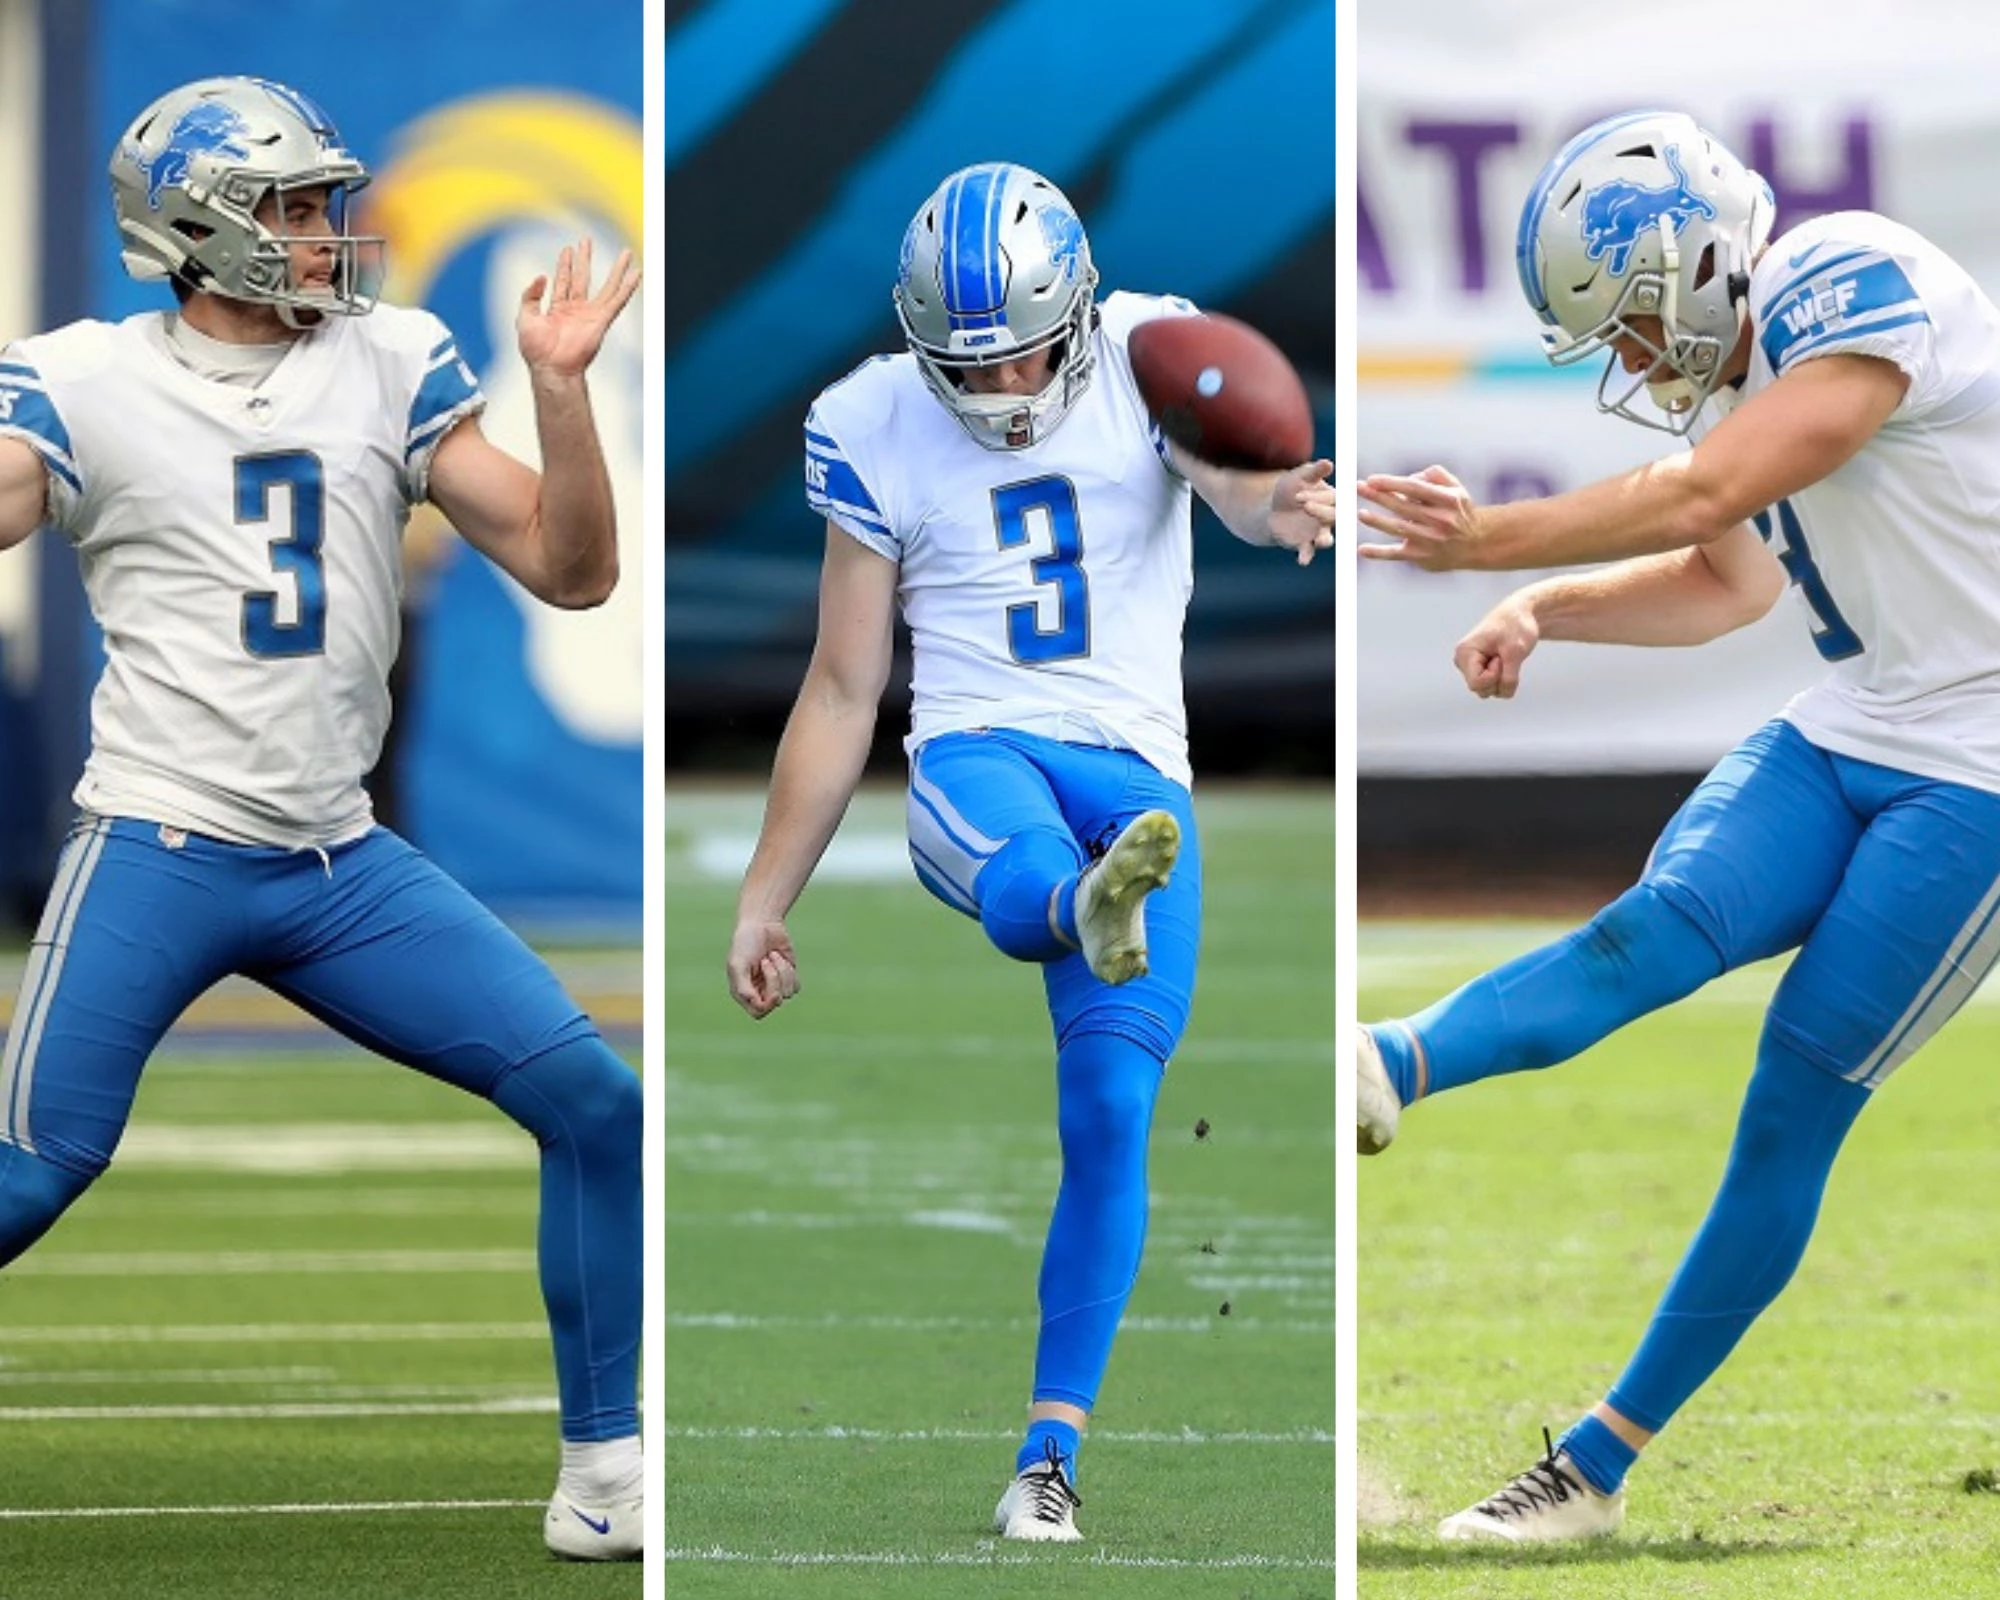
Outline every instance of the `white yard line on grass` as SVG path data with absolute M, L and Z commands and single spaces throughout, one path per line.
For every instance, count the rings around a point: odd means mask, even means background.
M 650 1434 L 699 1442 L 738 1441 L 908 1443 L 985 1443 L 1018 1441 L 1020 1430 L 968 1429 L 879 1429 L 832 1425 L 815 1428 L 777 1428 L 757 1426 L 730 1428 L 680 1426 L 654 1427 Z M 1090 1435 L 1091 1444 L 1126 1444 L 1156 1446 L 1269 1445 L 1330 1447 L 1337 1437 L 1329 1430 L 1309 1428 L 1271 1432 L 1247 1431 L 1210 1432 L 1188 1429 L 1169 1432 L 1092 1428 Z
M 54 1344 L 179 1344 L 222 1345 L 274 1343 L 299 1344 L 542 1341 L 548 1337 L 547 1324 L 540 1322 L 500 1323 L 306 1324 L 48 1325 L 11 1327 L 0 1325 L 0 1346 Z
M 542 1507 L 546 1502 L 535 1500 L 494 1499 L 473 1500 L 405 1501 L 177 1506 L 26 1508 L 0 1509 L 0 1521 L 79 1519 L 284 1515 L 307 1516 L 486 1510 L 521 1510 Z
M 0 1422 L 273 1420 L 337 1418 L 547 1415 L 558 1413 L 555 1396 L 522 1396 L 469 1402 L 372 1403 L 320 1402 L 226 1405 L 173 1405 L 0 1407 Z
M 261 1276 L 271 1274 L 334 1275 L 533 1272 L 537 1263 L 533 1251 L 492 1249 L 488 1250 L 258 1251 L 183 1252 L 40 1252 L 30 1254 L 7 1268 L 12 1276 L 95 1277 Z
M 930 1333 L 952 1331 L 1017 1333 L 1036 1330 L 1040 1323 L 1030 1317 L 1003 1318 L 929 1317 L 824 1314 L 811 1316 L 764 1315 L 752 1313 L 712 1312 L 708 1313 L 668 1313 L 663 1321 L 670 1328 L 709 1331 L 856 1331 Z M 1123 1319 L 1119 1331 L 1129 1334 L 1212 1334 L 1224 1331 L 1253 1331 L 1324 1338 L 1334 1335 L 1337 1325 L 1333 1319 L 1299 1319 L 1232 1316 L 1225 1325 L 1214 1316 L 1192 1317 L 1140 1316 Z
M 674 1562 L 793 1567 L 936 1567 L 941 1568 L 1046 1567 L 1049 1559 L 1037 1553 L 1006 1551 L 993 1547 L 966 1552 L 923 1553 L 894 1551 L 864 1552 L 749 1552 L 724 1549 L 676 1547 L 646 1559 Z M 1062 1557 L 1061 1565 L 1168 1571 L 1334 1571 L 1338 1565 L 1332 1558 L 1293 1558 L 1251 1554 L 1205 1558 L 1142 1557 L 1098 1552 Z

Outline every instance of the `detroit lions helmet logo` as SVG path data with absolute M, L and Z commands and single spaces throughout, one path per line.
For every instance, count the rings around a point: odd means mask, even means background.
M 1075 213 L 1055 204 L 1041 207 L 1038 217 L 1052 262 L 1062 269 L 1065 281 L 1074 282 L 1078 274 L 1080 257 L 1085 241 L 1084 228 Z
M 1604 183 L 1585 196 L 1581 224 L 1587 258 L 1595 260 L 1609 256 L 1608 269 L 1614 277 L 1624 276 L 1632 250 L 1646 233 L 1656 228 L 1663 217 L 1672 222 L 1677 233 L 1696 218 L 1713 220 L 1717 214 L 1714 203 L 1689 189 L 1677 146 L 1668 145 L 1663 154 L 1675 181 L 1653 189 L 1618 178 Z
M 164 148 L 150 159 L 134 151 L 133 162 L 147 178 L 149 206 L 158 211 L 162 190 L 185 182 L 195 156 L 209 153 L 239 160 L 247 159 L 250 153 L 243 141 L 249 130 L 242 116 L 228 105 L 212 100 L 204 100 L 189 108 L 174 124 Z

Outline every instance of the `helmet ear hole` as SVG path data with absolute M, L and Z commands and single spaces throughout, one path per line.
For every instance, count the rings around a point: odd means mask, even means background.
M 1716 250 L 1712 241 L 1704 247 L 1697 261 L 1692 286 L 1697 291 L 1706 286 L 1715 276 L 1715 264 Z

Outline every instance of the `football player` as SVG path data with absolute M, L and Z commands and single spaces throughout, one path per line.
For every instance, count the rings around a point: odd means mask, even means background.
M 1529 196 L 1518 233 L 1519 275 L 1558 364 L 1608 352 L 1599 407 L 1693 440 L 1691 449 L 1565 495 L 1480 507 L 1443 468 L 1362 483 L 1361 522 L 1389 539 L 1365 553 L 1431 570 L 1616 564 L 1535 584 L 1507 597 L 1458 644 L 1455 663 L 1474 694 L 1509 697 L 1539 640 L 1696 645 L 1764 616 L 1789 581 L 1828 673 L 1721 761 L 1669 823 L 1638 883 L 1570 937 L 1475 981 L 1419 1015 L 1366 1028 L 1358 1043 L 1358 1143 L 1379 1150 L 1413 1101 L 1493 1075 L 1551 1066 L 1735 966 L 1796 949 L 1767 1015 L 1722 1187 L 1623 1376 L 1528 1472 L 1440 1527 L 1445 1538 L 1558 1539 L 1610 1533 L 1622 1520 L 1626 1471 L 1784 1287 L 1804 1251 L 1837 1150 L 1874 1090 L 1950 1019 L 2000 950 L 2000 311 L 1956 263 L 1913 231 L 1869 212 L 1827 214 L 1773 241 L 1770 187 L 1685 115 L 1638 111 L 1589 127 L 1549 162 Z
M 534 384 L 543 462 L 539 475 L 482 437 L 480 388 L 432 314 L 373 303 L 380 242 L 348 231 L 347 203 L 369 176 L 313 101 L 274 82 L 217 77 L 172 90 L 142 112 L 119 141 L 109 168 L 125 266 L 136 277 L 170 282 L 179 311 L 73 324 L 0 351 L 0 549 L 49 524 L 73 544 L 106 651 L 74 824 L 34 944 L 0 1070 L 0 1265 L 31 1246 L 112 1160 L 146 1058 L 182 1009 L 227 973 L 251 976 L 372 1050 L 492 1101 L 542 1146 L 540 1263 L 560 1386 L 563 1460 L 544 1535 L 558 1554 L 595 1559 L 638 1555 L 641 1495 L 635 1374 L 641 1310 L 640 1090 L 540 958 L 427 859 L 373 821 L 362 781 L 380 750 L 389 709 L 384 679 L 396 651 L 401 532 L 412 505 L 432 500 L 464 537 L 541 601 L 570 608 L 601 604 L 617 579 L 613 502 L 584 374 L 638 279 L 624 255 L 594 295 L 587 243 L 523 291 L 517 339 Z
M 764 825 L 741 892 L 727 967 L 732 994 L 756 1018 L 798 992 L 798 962 L 784 922 L 838 824 L 862 771 L 890 663 L 897 606 L 912 633 L 915 676 L 908 801 L 910 856 L 923 886 L 954 910 L 977 919 L 1001 954 L 1041 965 L 1056 1038 L 1062 1176 L 1040 1275 L 1041 1318 L 1028 1427 L 994 1525 L 1012 1539 L 1076 1540 L 1076 1455 L 1138 1267 L 1147 1217 L 1146 1142 L 1162 1075 L 1186 1024 L 1195 976 L 1201 878 L 1181 696 L 1181 638 L 1191 582 L 1191 487 L 1242 540 L 1292 550 L 1302 565 L 1330 543 L 1334 498 L 1326 460 L 1279 472 L 1223 471 L 1169 445 L 1140 402 L 1126 350 L 1132 330 L 1147 319 L 1192 313 L 1187 302 L 1121 292 L 1096 303 L 1096 275 L 1081 220 L 1054 184 L 1019 165 L 991 162 L 956 171 L 920 206 L 903 239 L 893 299 L 909 349 L 867 362 L 818 396 L 805 426 L 807 501 L 828 520 L 816 647 L 776 757 Z

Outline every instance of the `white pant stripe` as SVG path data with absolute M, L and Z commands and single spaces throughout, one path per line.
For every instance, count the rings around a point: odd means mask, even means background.
M 1853 1077 L 1855 1081 L 1876 1087 L 1921 1048 L 1970 997 L 2000 957 L 2000 880 L 1995 881 L 1956 935 L 1939 964 L 1881 1044 Z
M 65 957 L 86 890 L 110 827 L 109 819 L 99 818 L 73 837 L 63 854 L 24 973 L 20 1002 L 0 1065 L 0 1103 L 6 1107 L 6 1122 L 0 1138 L 32 1153 L 34 1149 L 28 1118 L 35 1066 L 44 1026 L 60 984 Z
M 976 903 L 972 885 L 985 861 L 1002 848 L 1005 841 L 992 839 L 968 822 L 955 808 L 942 789 L 923 775 L 919 766 L 913 765 L 907 811 L 909 839 L 913 853 L 920 856 L 933 874 L 971 906 Z

